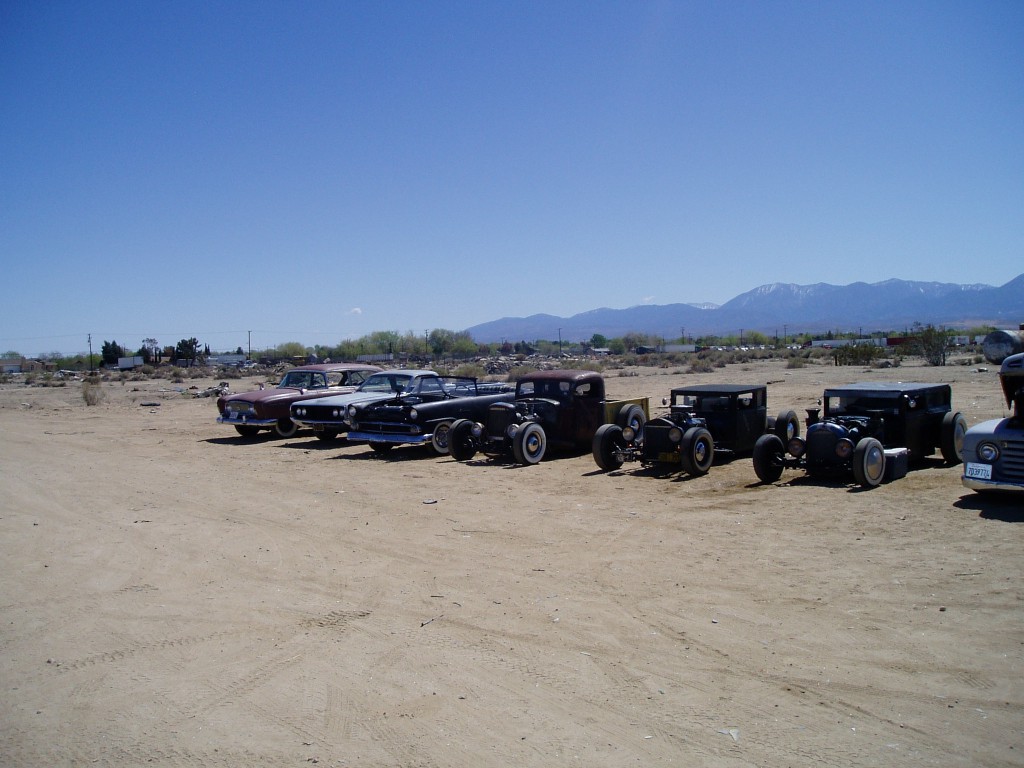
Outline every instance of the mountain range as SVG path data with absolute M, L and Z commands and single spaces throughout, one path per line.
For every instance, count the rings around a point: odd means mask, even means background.
M 908 281 L 892 279 L 876 283 L 859 282 L 843 286 L 820 283 L 809 285 L 773 283 L 742 293 L 724 304 L 694 304 L 640 305 L 624 309 L 600 308 L 567 317 L 546 314 L 502 318 L 465 329 L 479 343 L 560 338 L 570 341 L 586 341 L 596 334 L 615 339 L 631 332 L 666 338 L 737 335 L 746 331 L 757 331 L 770 336 L 796 333 L 903 331 L 917 323 L 960 329 L 986 325 L 1016 329 L 1024 320 L 1024 273 L 1001 286 Z

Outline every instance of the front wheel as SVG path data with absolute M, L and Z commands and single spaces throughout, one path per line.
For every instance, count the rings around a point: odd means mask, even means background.
M 448 449 L 452 458 L 461 462 L 470 460 L 477 453 L 472 433 L 474 424 L 470 419 L 460 419 L 452 423 L 447 435 Z
M 250 426 L 236 425 L 235 429 L 240 436 L 247 438 L 253 438 L 258 434 L 259 430 L 257 427 Z
M 450 429 L 452 425 L 452 421 L 445 420 L 436 425 L 431 436 L 430 446 L 434 453 L 438 455 L 448 455 L 450 452 Z
M 946 463 L 952 465 L 961 463 L 962 457 L 964 437 L 968 428 L 965 417 L 959 412 L 948 412 L 943 419 L 940 440 L 940 447 L 942 456 Z
M 776 434 L 765 434 L 756 441 L 753 451 L 753 467 L 756 475 L 761 482 L 768 484 L 775 482 L 781 477 L 784 465 L 785 449 L 781 438 Z
M 598 428 L 592 442 L 592 453 L 596 463 L 602 470 L 609 471 L 619 469 L 623 463 L 622 457 L 616 455 L 616 451 L 626 447 L 621 428 L 618 424 L 605 424 Z
M 289 438 L 295 435 L 299 427 L 289 418 L 280 418 L 275 424 L 273 430 L 276 435 L 280 438 Z
M 534 465 L 541 461 L 546 450 L 547 442 L 546 434 L 541 426 L 535 422 L 528 422 L 520 427 L 513 440 L 513 454 L 517 463 Z
M 682 469 L 689 475 L 705 475 L 710 469 L 714 456 L 714 446 L 713 439 L 709 431 L 702 427 L 692 427 L 683 434 L 680 445 Z
M 878 486 L 882 480 L 885 468 L 885 456 L 882 444 L 876 438 L 863 438 L 856 445 L 853 456 L 853 471 L 856 482 L 863 487 L 870 488 Z

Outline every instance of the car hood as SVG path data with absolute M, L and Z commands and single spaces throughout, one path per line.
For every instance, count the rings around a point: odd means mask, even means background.
M 371 400 L 377 400 L 390 399 L 392 395 L 375 392 L 361 392 L 357 390 L 349 393 L 330 396 L 323 396 L 302 400 L 307 406 L 324 406 L 333 407 L 346 406 L 353 403 Z

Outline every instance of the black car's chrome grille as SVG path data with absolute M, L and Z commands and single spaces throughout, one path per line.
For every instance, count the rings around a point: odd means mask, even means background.
M 409 423 L 372 421 L 370 422 L 358 421 L 357 428 L 359 432 L 379 434 L 402 435 L 408 435 L 419 434 L 419 430 Z
M 512 422 L 513 418 L 513 411 L 509 408 L 503 407 L 489 408 L 487 415 L 486 429 L 488 436 L 500 436 L 505 434 L 507 429 Z
M 669 438 L 669 432 L 673 428 L 665 425 L 648 423 L 644 426 L 643 435 L 643 455 L 645 459 L 656 459 L 660 454 L 677 452 L 679 444 L 672 442 Z
M 807 463 L 812 466 L 817 465 L 826 465 L 836 463 L 836 455 L 835 450 L 839 437 L 831 431 L 826 429 L 809 431 L 806 440 L 806 451 Z

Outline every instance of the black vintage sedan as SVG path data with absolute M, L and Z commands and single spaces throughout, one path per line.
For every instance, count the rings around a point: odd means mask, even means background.
M 441 376 L 436 379 L 437 389 L 427 397 L 405 394 L 386 400 L 349 405 L 346 418 L 349 426 L 347 437 L 349 442 L 366 441 L 376 453 L 387 453 L 394 445 L 407 444 L 427 445 L 438 455 L 448 455 L 448 433 L 452 423 L 460 419 L 481 420 L 491 405 L 500 402 L 512 402 L 515 390 L 509 385 L 502 383 L 482 383 L 471 377 Z

